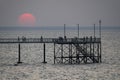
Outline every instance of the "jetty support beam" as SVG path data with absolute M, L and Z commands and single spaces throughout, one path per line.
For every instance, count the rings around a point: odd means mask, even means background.
M 18 64 L 22 63 L 21 60 L 21 46 L 19 42 L 18 47 L 18 63 L 17 61 Z
M 43 48 L 43 63 L 47 63 L 46 60 L 46 46 L 44 42 L 43 46 L 44 50 Z

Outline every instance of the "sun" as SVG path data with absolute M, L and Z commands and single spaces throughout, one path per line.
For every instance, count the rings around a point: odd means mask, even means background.
M 18 24 L 19 22 L 20 26 L 35 26 L 36 18 L 30 13 L 23 13 L 25 14 L 21 14 L 18 19 Z

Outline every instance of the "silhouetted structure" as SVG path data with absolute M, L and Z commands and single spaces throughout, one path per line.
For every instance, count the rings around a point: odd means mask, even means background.
M 18 60 L 17 64 L 22 63 L 21 60 L 21 55 L 20 55 L 21 53 L 20 48 L 21 50 L 20 44 L 23 43 L 43 43 L 43 63 L 47 63 L 46 60 L 46 46 L 45 44 L 49 43 L 53 43 L 54 45 L 54 64 L 57 63 L 65 63 L 72 64 L 89 63 L 98 63 L 102 62 L 101 57 L 101 19 L 99 22 L 99 27 L 100 37 L 98 38 L 96 38 L 95 33 L 95 23 L 94 26 L 94 37 L 90 36 L 91 37 L 87 37 L 79 38 L 79 23 L 78 26 L 78 37 L 72 38 L 67 38 L 66 36 L 65 23 L 64 26 L 64 37 L 54 38 L 43 38 L 41 35 L 41 38 L 29 38 L 21 37 L 23 38 L 17 37 L 19 38 L 14 38 L 0 39 L 0 43 L 18 43 Z
M 100 38 L 95 38 L 89 37 L 91 38 L 85 37 L 87 38 L 77 38 L 67 39 L 67 41 L 63 39 L 64 40 L 58 40 L 58 41 L 54 43 L 54 63 L 65 63 L 74 64 L 78 63 L 76 64 L 83 63 L 99 63 L 101 60 L 100 54 L 101 56 L 100 49 L 100 45 L 101 43 Z

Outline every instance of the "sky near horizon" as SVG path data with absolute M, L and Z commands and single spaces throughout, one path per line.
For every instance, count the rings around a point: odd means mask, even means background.
M 0 0 L 0 26 L 20 26 L 22 25 L 18 22 L 20 15 L 21 15 L 25 13 L 29 13 L 33 15 L 35 18 L 36 19 L 35 22 L 34 26 L 63 26 L 63 24 L 64 24 L 72 26 L 78 24 L 79 24 L 82 26 L 90 26 L 94 24 L 98 24 L 98 22 L 101 18 L 102 22 L 102 25 L 107 26 L 120 26 L 120 0 Z

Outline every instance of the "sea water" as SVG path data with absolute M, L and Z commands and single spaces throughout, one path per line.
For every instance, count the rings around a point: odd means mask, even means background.
M 23 63 L 18 66 L 14 66 L 14 65 L 17 61 L 18 57 L 18 44 L 0 44 L 0 80 L 119 80 L 120 78 L 120 31 L 118 30 L 103 30 L 102 33 L 102 63 L 88 64 L 64 65 L 66 64 L 54 64 L 53 57 L 53 44 L 46 44 L 46 58 L 47 64 L 44 64 L 42 63 L 43 59 L 43 44 L 33 43 L 29 44 L 21 44 L 21 60 Z M 63 32 L 65 31 L 61 30 L 0 30 L 0 38 L 15 38 L 24 36 L 27 38 L 40 38 L 41 36 L 44 38 L 57 38 L 60 36 L 64 36 Z M 90 36 L 92 35 L 93 37 L 93 31 L 91 30 L 80 30 L 79 37 Z M 66 36 L 69 37 L 76 37 L 77 35 L 77 30 L 67 30 L 66 32 Z M 100 32 L 96 31 L 96 37 L 99 37 L 99 33 Z

